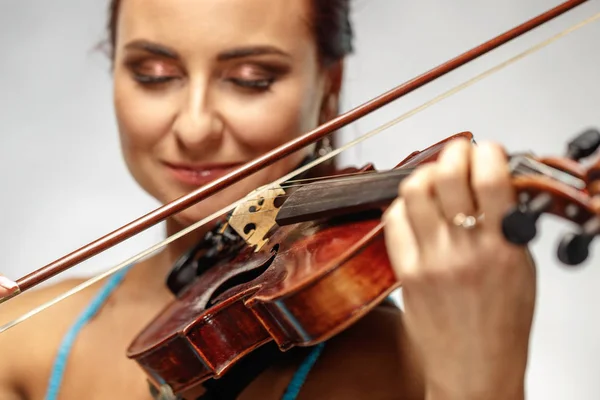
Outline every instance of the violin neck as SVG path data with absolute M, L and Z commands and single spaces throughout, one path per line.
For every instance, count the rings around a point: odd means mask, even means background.
M 294 191 L 283 204 L 276 217 L 277 224 L 281 226 L 324 218 L 328 218 L 357 213 L 364 211 L 377 209 L 390 204 L 398 195 L 398 190 L 400 182 L 411 174 L 414 168 L 405 168 L 391 171 L 362 173 L 354 176 L 329 179 L 304 186 Z
M 327 179 L 314 183 L 308 184 L 296 190 L 285 200 L 278 213 L 276 219 L 277 224 L 281 226 L 324 218 L 329 218 L 355 214 L 366 211 L 379 210 L 383 207 L 387 206 L 398 197 L 399 186 L 402 180 L 409 176 L 417 168 L 400 168 L 382 172 L 369 172 L 346 177 Z M 514 175 L 542 175 L 579 190 L 586 184 L 578 178 L 551 166 L 542 164 L 526 154 L 514 154 L 508 156 L 510 173 Z

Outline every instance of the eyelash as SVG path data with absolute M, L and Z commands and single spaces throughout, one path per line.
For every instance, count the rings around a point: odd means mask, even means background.
M 250 89 L 260 91 L 265 91 L 270 89 L 276 78 L 272 78 L 253 80 L 246 80 L 235 78 L 230 78 L 226 81 L 228 81 L 236 85 L 246 89 Z M 174 79 L 178 79 L 176 77 L 166 76 L 161 76 L 157 77 L 153 76 L 136 73 L 134 73 L 134 79 L 138 82 L 144 85 L 150 86 L 154 86 L 166 83 Z
M 140 83 L 146 85 L 155 85 L 165 83 L 170 81 L 177 78 L 174 77 L 168 76 L 163 76 L 155 77 L 153 76 L 136 73 L 133 74 L 135 80 Z
M 246 80 L 234 78 L 230 78 L 227 80 L 233 83 L 244 88 L 254 89 L 261 90 L 268 90 L 274 82 L 276 78 L 272 78 L 253 80 Z

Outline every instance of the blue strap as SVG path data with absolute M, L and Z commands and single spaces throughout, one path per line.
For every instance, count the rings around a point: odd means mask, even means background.
M 69 354 L 76 338 L 80 331 L 97 313 L 106 300 L 122 281 L 125 275 L 131 267 L 131 265 L 113 274 L 86 309 L 81 313 L 79 317 L 64 337 L 57 354 L 50 377 L 48 388 L 45 400 L 57 400 L 59 391 L 61 385 Z
M 77 337 L 82 328 L 96 315 L 106 300 L 122 281 L 131 266 L 130 266 L 116 273 L 109 279 L 89 305 L 82 313 L 66 334 L 59 348 L 57 356 L 50 376 L 48 388 L 45 400 L 57 400 L 64 373 L 70 352 Z M 305 382 L 308 375 L 324 349 L 326 344 L 322 343 L 315 346 L 300 366 L 294 375 L 284 394 L 282 400 L 296 400 L 302 387 Z
M 310 354 L 307 356 L 294 375 L 281 400 L 296 400 L 303 385 L 308 375 L 321 354 L 325 346 L 323 342 L 314 347 Z

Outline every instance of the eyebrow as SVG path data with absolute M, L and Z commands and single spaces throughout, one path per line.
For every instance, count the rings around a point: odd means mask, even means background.
M 217 61 L 224 61 L 252 56 L 269 55 L 275 54 L 291 58 L 289 54 L 275 47 L 264 45 L 262 46 L 253 46 L 236 48 L 220 53 L 217 57 Z M 124 47 L 127 49 L 137 49 L 146 51 L 156 55 L 172 59 L 176 59 L 180 57 L 176 51 L 165 46 L 154 43 L 144 40 L 136 40 L 129 43 Z
M 175 59 L 180 58 L 177 52 L 164 46 L 160 45 L 144 40 L 136 40 L 129 43 L 124 47 L 127 49 L 138 49 L 146 51 L 153 54 L 168 58 Z
M 287 53 L 275 47 L 271 46 L 253 46 L 249 47 L 246 47 L 229 50 L 222 53 L 216 58 L 220 61 L 225 61 L 238 58 L 242 58 L 251 56 L 268 55 L 275 54 L 284 56 L 290 58 L 291 56 Z

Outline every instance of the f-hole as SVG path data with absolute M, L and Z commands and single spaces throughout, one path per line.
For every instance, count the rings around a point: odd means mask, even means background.
M 275 244 L 271 250 L 271 257 L 264 263 L 252 269 L 242 271 L 226 280 L 219 285 L 212 294 L 208 303 L 209 306 L 213 306 L 220 301 L 219 297 L 225 292 L 238 286 L 249 282 L 258 278 L 266 272 L 273 262 L 278 252 L 279 244 Z

